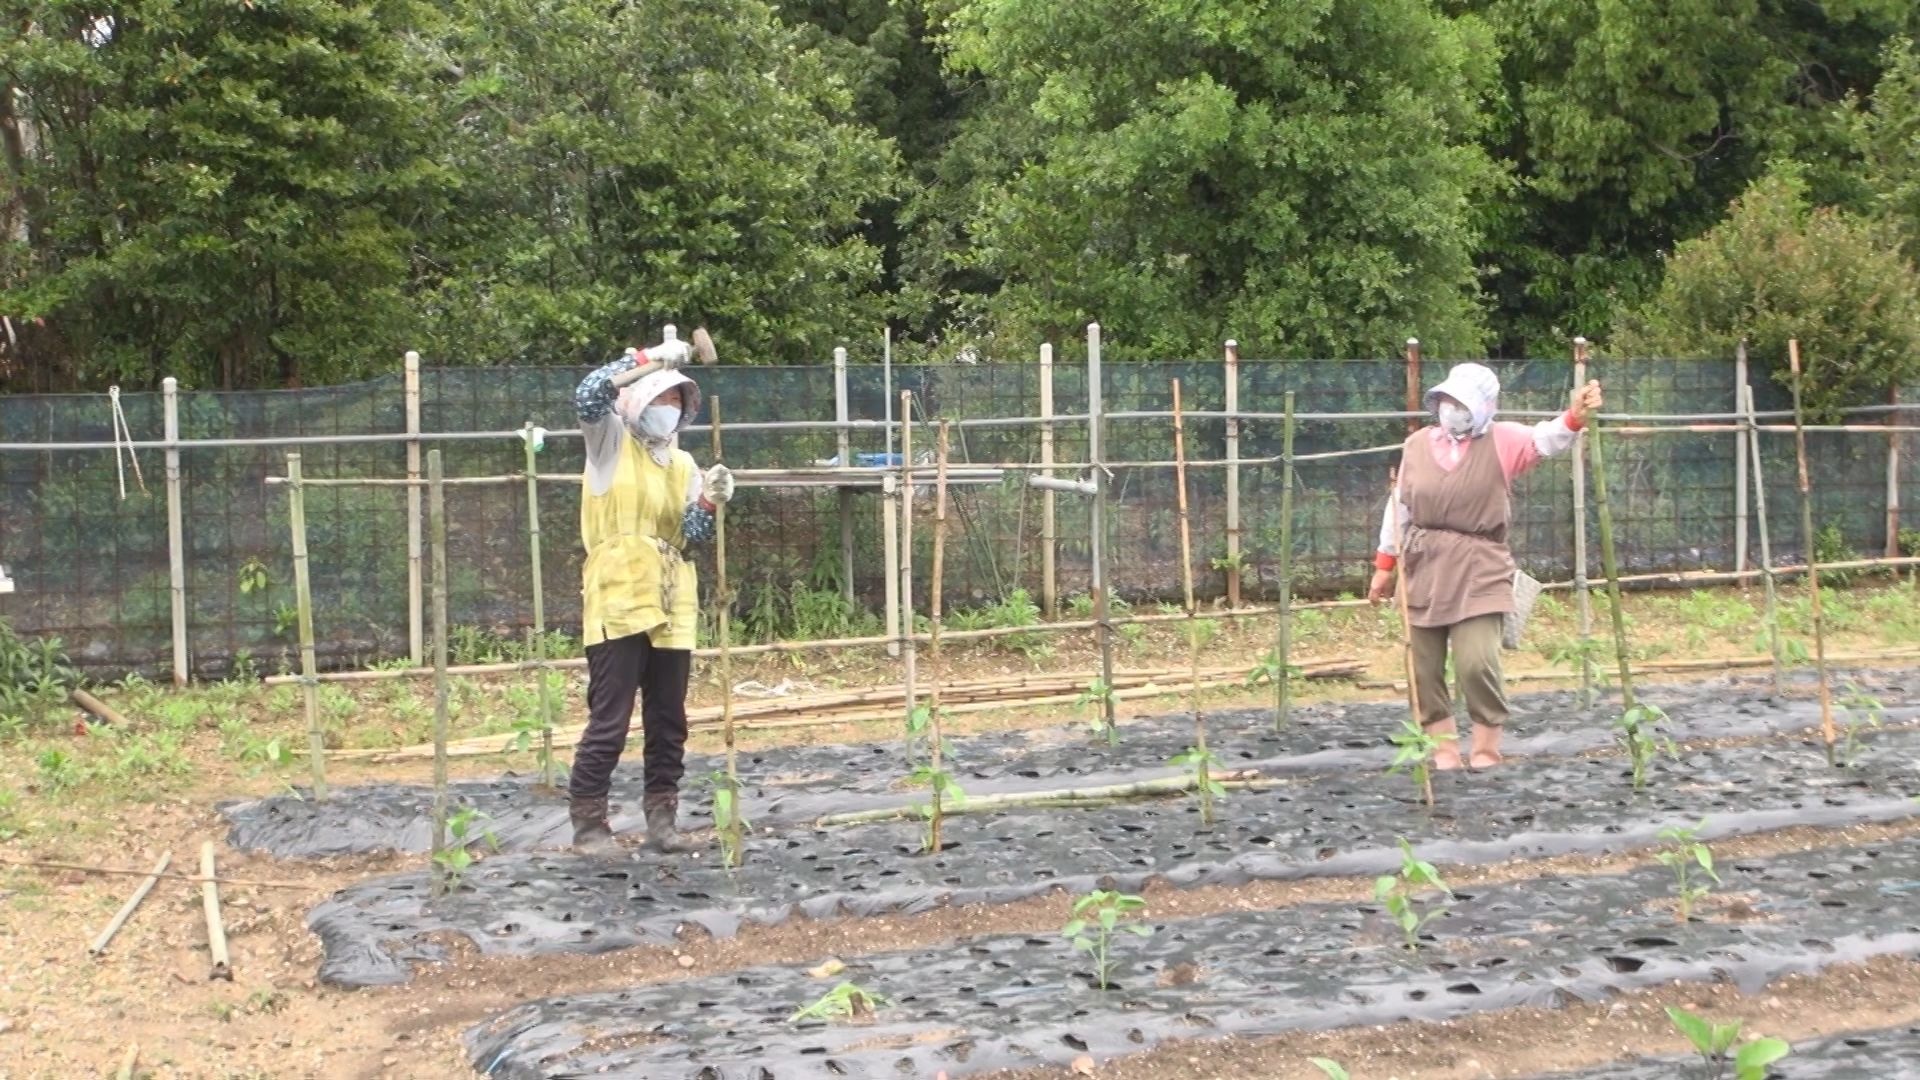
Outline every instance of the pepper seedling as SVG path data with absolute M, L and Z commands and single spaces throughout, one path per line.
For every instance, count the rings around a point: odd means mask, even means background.
M 1617 741 L 1628 751 L 1631 761 L 1634 791 L 1639 792 L 1645 789 L 1649 765 L 1655 755 L 1662 753 L 1677 759 L 1678 753 L 1674 743 L 1659 731 L 1659 725 L 1667 721 L 1667 714 L 1655 704 L 1638 703 L 1624 711 L 1615 723 Z
M 869 1018 L 889 1003 L 886 999 L 847 980 L 840 983 L 813 1003 L 797 1011 L 789 1017 L 789 1024 L 808 1019 L 832 1020 L 837 1019 L 851 1020 Z
M 1112 974 L 1111 943 L 1116 932 L 1144 938 L 1153 934 L 1151 928 L 1129 920 L 1144 916 L 1146 903 L 1142 897 L 1105 890 L 1098 890 L 1079 898 L 1072 907 L 1072 919 L 1059 932 L 1077 949 L 1093 955 L 1095 962 L 1095 977 L 1099 990 L 1109 989 Z
M 1411 776 L 1418 793 L 1430 811 L 1436 806 L 1431 774 L 1431 759 L 1443 740 L 1456 740 L 1457 735 L 1445 734 L 1437 736 L 1428 733 L 1412 716 L 1402 719 L 1400 731 L 1391 737 L 1391 742 L 1398 750 L 1388 771 L 1389 775 L 1406 772 Z
M 1396 875 L 1381 875 L 1375 882 L 1375 899 L 1386 907 L 1388 913 L 1402 932 L 1406 948 L 1411 952 L 1419 949 L 1419 931 L 1427 923 L 1447 913 L 1449 909 L 1443 905 L 1422 912 L 1416 904 L 1417 893 L 1424 889 L 1435 889 L 1452 898 L 1454 894 L 1442 879 L 1433 865 L 1416 857 L 1410 843 L 1403 837 L 1398 840 L 1402 855 L 1401 871 Z
M 1113 692 L 1103 679 L 1096 677 L 1088 687 L 1074 701 L 1074 708 L 1090 711 L 1088 726 L 1095 736 L 1104 735 L 1111 747 L 1119 742 L 1117 725 L 1108 724 L 1105 718 L 1107 704 L 1113 700 Z
M 1666 1011 L 1675 1028 L 1687 1038 L 1704 1060 L 1711 1080 L 1718 1080 L 1725 1075 L 1726 1066 L 1731 1063 L 1734 1069 L 1734 1080 L 1765 1080 L 1767 1066 L 1789 1055 L 1792 1047 L 1784 1040 L 1769 1038 L 1755 1039 L 1739 1047 L 1729 1063 L 1727 1055 L 1738 1040 L 1743 1023 L 1716 1024 L 1676 1007 L 1669 1006 Z
M 706 777 L 713 794 L 712 803 L 716 834 L 720 842 L 724 867 L 734 869 L 742 865 L 744 849 L 743 836 L 749 824 L 740 811 L 740 789 L 737 777 L 716 769 Z
M 1188 770 L 1191 785 L 1199 800 L 1203 825 L 1211 827 L 1215 822 L 1214 801 L 1226 797 L 1227 788 L 1213 777 L 1213 771 L 1221 766 L 1220 760 L 1210 751 L 1195 747 L 1190 747 L 1185 751 L 1169 760 L 1170 765 Z
M 1706 824 L 1704 820 L 1692 827 L 1670 827 L 1661 831 L 1657 837 L 1668 846 L 1655 854 L 1655 860 L 1674 872 L 1678 918 L 1681 923 L 1688 922 L 1694 905 L 1711 893 L 1711 888 L 1702 884 L 1693 876 L 1696 868 L 1716 884 L 1720 884 L 1710 848 L 1697 840 L 1698 831 Z

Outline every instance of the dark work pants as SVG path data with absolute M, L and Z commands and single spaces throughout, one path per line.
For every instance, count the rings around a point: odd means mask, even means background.
M 690 679 L 691 650 L 655 648 L 646 634 L 636 634 L 589 646 L 586 650 L 589 674 L 588 697 L 589 721 L 575 752 L 568 792 L 575 798 L 604 798 L 608 793 L 612 773 L 626 746 L 637 691 L 641 698 L 644 790 L 647 796 L 674 794 L 684 773 L 684 751 L 688 733 L 685 701 Z

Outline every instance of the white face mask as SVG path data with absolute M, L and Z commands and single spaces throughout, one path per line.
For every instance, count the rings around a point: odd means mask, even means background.
M 1442 402 L 1438 405 L 1437 414 L 1441 427 L 1450 435 L 1456 438 L 1463 438 L 1471 433 L 1473 426 L 1473 415 L 1470 409 L 1452 402 Z
M 668 405 L 650 405 L 642 410 L 637 426 L 639 433 L 644 437 L 663 439 L 672 435 L 678 428 L 681 416 L 681 410 L 678 406 Z

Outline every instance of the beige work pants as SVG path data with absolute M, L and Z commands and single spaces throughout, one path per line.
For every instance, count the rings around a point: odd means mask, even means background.
M 1467 619 L 1445 628 L 1412 628 L 1412 651 L 1422 724 L 1429 728 L 1455 717 L 1451 687 L 1446 686 L 1445 671 L 1447 656 L 1451 648 L 1457 682 L 1473 724 L 1501 728 L 1509 716 L 1501 663 L 1501 652 L 1504 616 L 1497 613 Z

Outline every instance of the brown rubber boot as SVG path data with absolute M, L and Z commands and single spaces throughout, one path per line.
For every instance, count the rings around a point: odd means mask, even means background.
M 643 808 L 647 829 L 645 845 L 649 850 L 662 854 L 679 854 L 696 851 L 698 846 L 683 840 L 676 827 L 678 796 L 674 793 L 646 795 L 643 800 Z
M 1424 731 L 1439 742 L 1433 753 L 1433 768 L 1440 771 L 1459 770 L 1462 766 L 1456 719 L 1449 718 L 1444 721 L 1426 726 Z
M 615 853 L 619 850 L 608 821 L 609 806 L 607 797 L 591 798 L 572 797 L 570 801 L 569 811 L 573 832 L 573 846 L 575 851 L 584 854 L 605 855 Z
M 1499 749 L 1503 727 L 1484 724 L 1475 724 L 1473 728 L 1470 763 L 1473 769 L 1488 769 L 1499 765 L 1503 759 Z

